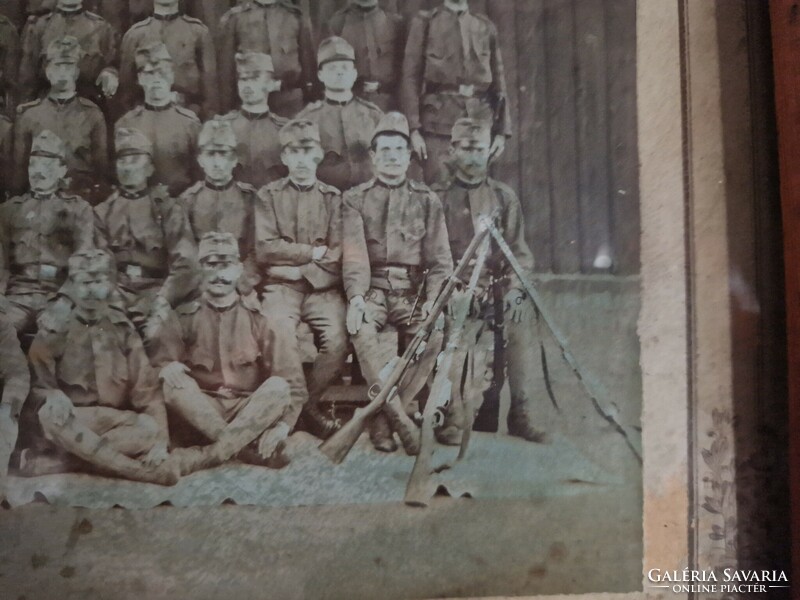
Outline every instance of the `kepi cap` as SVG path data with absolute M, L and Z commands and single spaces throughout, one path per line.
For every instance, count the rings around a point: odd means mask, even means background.
M 321 139 L 318 125 L 312 121 L 305 119 L 295 119 L 285 124 L 281 129 L 279 133 L 279 140 L 282 147 L 293 146 L 307 147 L 311 145 L 321 145 Z
M 104 273 L 110 275 L 115 273 L 114 261 L 111 255 L 107 251 L 100 249 L 93 249 L 78 252 L 72 255 L 68 260 L 68 266 L 69 276 L 74 278 L 77 275 L 83 273 Z
M 235 150 L 237 146 L 237 142 L 235 133 L 229 121 L 216 118 L 218 119 L 212 119 L 203 124 L 201 131 L 198 138 L 198 147 L 202 149 L 217 150 Z
M 119 128 L 115 133 L 115 151 L 117 157 L 145 154 L 152 157 L 153 153 L 153 145 L 149 138 L 138 129 L 130 128 Z
M 199 241 L 198 246 L 198 260 L 202 262 L 213 262 L 209 259 L 216 257 L 218 261 L 231 262 L 238 262 L 240 259 L 238 242 L 232 233 L 214 232 L 210 232 L 203 235 Z
M 396 112 L 388 112 L 382 116 L 373 132 L 372 141 L 378 136 L 382 134 L 387 134 L 400 135 L 410 141 L 410 130 L 407 118 L 402 113 Z
M 47 46 L 45 53 L 45 62 L 49 62 L 77 64 L 85 54 L 77 38 L 73 36 L 63 36 L 63 37 L 55 39 Z
M 172 64 L 173 60 L 164 42 L 154 41 L 142 45 L 137 48 L 135 54 L 135 62 L 138 71 L 152 71 L 158 68 L 164 63 Z
M 63 141 L 56 134 L 49 130 L 44 130 L 37 135 L 32 141 L 30 156 L 41 156 L 55 158 L 65 159 L 66 155 L 66 147 Z
M 320 44 L 318 49 L 317 58 L 318 68 L 328 62 L 340 60 L 347 60 L 355 62 L 355 52 L 352 46 L 344 39 L 340 37 L 333 36 L 325 39 Z
M 246 51 L 235 54 L 235 61 L 238 76 L 250 74 L 257 74 L 263 72 L 267 72 L 274 73 L 274 68 L 273 61 L 270 55 L 263 53 Z
M 457 120 L 452 129 L 451 136 L 451 140 L 453 144 L 463 141 L 474 141 L 491 139 L 491 123 L 484 120 L 469 118 L 462 118 Z

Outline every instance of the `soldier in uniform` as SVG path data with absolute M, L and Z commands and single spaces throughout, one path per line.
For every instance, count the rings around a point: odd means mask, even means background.
M 236 107 L 236 80 L 235 53 L 249 51 L 270 54 L 275 68 L 275 77 L 280 86 L 270 97 L 270 104 L 273 111 L 284 117 L 292 117 L 301 109 L 310 92 L 313 68 L 313 49 L 307 18 L 297 6 L 286 0 L 249 0 L 230 9 L 224 16 L 219 26 L 220 31 L 217 45 L 221 92 L 223 109 L 228 110 Z
M 78 74 L 78 67 L 83 51 L 77 39 L 69 35 L 51 41 L 45 56 L 45 71 L 50 87 L 45 97 L 19 106 L 14 136 L 14 149 L 15 189 L 20 192 L 25 186 L 24 174 L 33 138 L 42 131 L 49 130 L 57 134 L 66 144 L 67 175 L 70 179 L 69 188 L 92 204 L 97 204 L 108 195 L 110 188 L 105 178 L 108 167 L 108 149 L 107 130 L 103 113 L 91 100 L 77 96 L 76 85 Z
M 496 248 L 488 259 L 480 281 L 478 302 L 472 306 L 471 321 L 482 321 L 474 338 L 462 343 L 474 353 L 491 356 L 494 348 L 494 327 L 502 326 L 506 344 L 507 373 L 511 392 L 511 406 L 508 418 L 508 433 L 535 442 L 546 441 L 545 433 L 535 427 L 535 403 L 548 396 L 541 368 L 540 345 L 535 309 L 503 255 Z M 451 149 L 453 174 L 450 180 L 433 186 L 443 204 L 454 262 L 460 260 L 474 234 L 478 217 L 500 209 L 496 222 L 512 252 L 526 272 L 532 273 L 534 265 L 533 256 L 524 237 L 525 228 L 520 203 L 515 193 L 509 186 L 488 177 L 492 138 L 491 123 L 470 119 L 459 119 L 453 127 Z M 436 433 L 439 440 L 449 444 L 460 444 L 465 405 L 453 402 L 445 426 Z M 477 412 L 483 402 L 481 397 L 469 398 L 469 404 Z M 486 372 L 480 368 L 475 370 L 476 376 L 481 379 Z M 472 387 L 481 393 L 481 385 L 478 381 Z M 496 295 L 494 286 L 501 286 Z M 463 370 L 464 364 L 455 366 Z
M 198 252 L 203 274 L 201 299 L 178 307 L 179 329 L 173 333 L 165 329 L 164 334 L 182 342 L 179 354 L 163 357 L 158 363 L 163 366 L 160 372 L 167 406 L 210 441 L 210 445 L 174 451 L 183 474 L 225 462 L 255 442 L 255 447 L 248 457 L 267 464 L 279 456 L 280 447 L 293 428 L 301 409 L 291 390 L 302 384 L 302 371 L 285 360 L 282 349 L 278 347 L 268 321 L 254 296 L 241 296 L 235 288 L 244 268 L 239 258 L 239 244 L 232 234 L 211 232 L 201 239 Z
M 57 0 L 55 10 L 39 17 L 30 17 L 23 32 L 22 47 L 22 56 L 19 72 L 22 101 L 29 101 L 38 96 L 43 89 L 41 56 L 54 40 L 69 36 L 78 39 L 84 53 L 79 64 L 78 94 L 97 103 L 116 94 L 118 85 L 118 73 L 116 67 L 118 60 L 118 35 L 107 21 L 95 13 L 84 10 L 82 0 Z
M 403 66 L 401 93 L 401 105 L 411 124 L 413 149 L 423 161 L 426 181 L 431 182 L 446 175 L 443 162 L 448 155 L 451 129 L 458 118 L 469 116 L 477 116 L 488 112 L 493 115 L 492 157 L 498 157 L 504 149 L 506 137 L 512 135 L 505 78 L 496 27 L 486 16 L 470 12 L 467 0 L 444 0 L 442 5 L 430 11 L 420 11 L 410 23 Z
M 153 331 L 170 316 L 170 308 L 182 302 L 196 287 L 196 246 L 185 212 L 178 202 L 169 196 L 166 187 L 159 185 L 151 186 L 147 181 L 154 171 L 152 143 L 140 131 L 122 128 L 116 131 L 116 165 L 119 187 L 108 199 L 95 208 L 95 240 L 98 247 L 108 249 L 114 256 L 117 269 L 116 283 L 127 315 L 143 336 L 148 353 L 152 355 Z
M 179 98 L 178 103 L 205 117 L 211 117 L 217 111 L 217 87 L 216 56 L 213 42 L 209 29 L 199 20 L 179 12 L 179 0 L 156 0 L 153 15 L 133 25 L 124 35 L 121 47 L 120 80 L 121 92 L 125 106 L 129 108 L 135 104 L 137 94 L 135 53 L 140 46 L 155 41 L 164 42 L 175 66 L 175 78 L 173 89 Z
M 279 139 L 279 131 L 287 121 L 269 109 L 268 98 L 275 85 L 273 64 L 270 56 L 260 53 L 247 52 L 235 54 L 239 95 L 242 107 L 225 115 L 225 119 L 229 120 L 238 142 L 237 152 L 240 168 L 237 178 L 258 188 L 285 175 L 285 167 L 281 161 L 281 147 Z
M 194 112 L 175 103 L 171 89 L 175 78 L 172 59 L 165 45 L 159 41 L 139 47 L 136 53 L 136 63 L 138 71 L 138 81 L 144 92 L 144 103 L 125 114 L 116 122 L 116 128 L 126 128 L 139 130 L 146 135 L 153 145 L 154 181 L 166 185 L 171 195 L 176 196 L 197 180 L 197 171 L 193 159 L 196 154 L 197 138 L 202 124 Z
M 229 121 L 225 119 L 214 119 L 204 124 L 198 141 L 199 149 L 197 160 L 205 175 L 204 180 L 198 182 L 183 193 L 179 199 L 187 214 L 190 229 L 196 241 L 209 232 L 231 233 L 239 243 L 240 255 L 245 266 L 243 279 L 239 282 L 239 290 L 247 294 L 256 287 L 260 279 L 255 261 L 254 230 L 254 211 L 258 191 L 251 185 L 235 180 L 233 174 L 237 161 L 237 140 Z
M 17 71 L 20 59 L 20 39 L 14 24 L 4 15 L 0 12 L 0 114 L 13 115 L 17 100 Z
M 12 163 L 13 141 L 13 122 L 5 115 L 0 112 L 0 203 L 4 202 L 12 188 L 12 182 L 13 168 Z
M 350 0 L 348 5 L 335 13 L 330 19 L 325 21 L 325 30 L 328 35 L 341 36 L 355 48 L 355 64 L 358 74 L 355 89 L 359 96 L 374 103 L 384 111 L 394 110 L 398 109 L 398 91 L 403 58 L 405 36 L 403 19 L 395 13 L 386 11 L 379 6 L 378 0 Z
M 62 181 L 66 174 L 66 146 L 56 135 L 49 131 L 43 131 L 33 140 L 28 169 L 30 191 L 0 205 L 0 242 L 4 246 L 0 256 L 5 255 L 5 264 L 0 266 L 0 295 L 0 300 L 7 317 L 19 333 L 33 330 L 38 316 L 66 280 L 68 257 L 74 252 L 92 248 L 93 244 L 92 217 L 92 207 L 78 196 L 61 190 Z
M 377 106 L 354 95 L 353 88 L 358 76 L 355 65 L 355 54 L 352 46 L 344 39 L 337 37 L 324 39 L 318 49 L 318 77 L 325 87 L 325 98 L 307 106 L 296 118 L 314 121 L 319 127 L 323 148 L 326 153 L 317 173 L 320 180 L 343 191 L 369 180 L 372 176 L 369 149 L 372 131 L 384 114 Z
M 374 130 L 371 153 L 376 178 L 345 193 L 343 200 L 343 281 L 348 302 L 347 326 L 365 378 L 370 386 L 380 383 L 379 374 L 383 366 L 378 359 L 379 333 L 387 325 L 395 326 L 400 336 L 412 337 L 428 314 L 441 287 L 453 267 L 442 206 L 436 195 L 425 185 L 406 178 L 411 156 L 410 135 L 406 118 L 398 113 L 388 113 Z M 377 450 L 393 451 L 396 447 L 384 413 L 380 413 L 370 424 L 370 437 Z M 437 349 L 429 342 L 428 352 L 435 355 Z M 412 398 L 404 398 L 407 405 Z
M 29 355 L 35 375 L 32 400 L 42 406 L 38 410 L 39 421 L 45 436 L 59 448 L 101 470 L 125 478 L 170 485 L 178 480 L 167 459 L 168 432 L 165 406 L 155 371 L 151 367 L 135 327 L 109 302 L 113 289 L 113 258 L 102 249 L 76 253 L 69 260 L 70 293 L 76 304 L 67 321 L 55 330 L 41 329 L 32 343 Z M 39 472 L 46 457 L 38 456 L 20 461 L 22 473 Z
M 28 396 L 30 385 L 30 377 L 28 365 L 24 354 L 20 346 L 16 331 L 11 323 L 5 317 L 4 313 L 0 310 L 0 388 L 2 392 L 0 399 L 0 503 L 4 498 L 6 482 L 10 457 L 16 444 L 18 433 L 18 423 L 23 404 Z
M 300 351 L 296 331 L 300 320 L 308 324 L 318 342 L 318 352 L 308 381 L 309 403 L 305 410 L 315 434 L 328 437 L 336 425 L 319 410 L 318 403 L 323 393 L 341 374 L 348 352 L 345 324 L 345 306 L 341 290 L 341 198 L 339 190 L 316 180 L 316 169 L 323 156 L 318 127 L 310 121 L 296 120 L 285 125 L 281 132 L 282 157 L 289 169 L 289 177 L 262 187 L 256 209 L 256 254 L 259 267 L 266 273 L 263 300 L 263 310 L 278 326 L 286 325 L 285 343 L 281 343 L 282 352 L 295 355 L 300 363 Z

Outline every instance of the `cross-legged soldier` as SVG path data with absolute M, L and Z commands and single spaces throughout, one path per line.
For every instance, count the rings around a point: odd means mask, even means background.
M 197 171 L 194 161 L 196 154 L 197 138 L 202 124 L 194 112 L 175 103 L 172 88 L 175 78 L 174 63 L 165 45 L 159 41 L 139 46 L 135 55 L 139 83 L 144 93 L 144 104 L 132 109 L 118 120 L 115 127 L 139 130 L 146 135 L 153 145 L 154 182 L 166 185 L 171 195 L 177 196 L 197 180 Z
M 501 325 L 506 343 L 505 351 L 506 369 L 511 392 L 511 406 L 508 418 L 508 431 L 512 435 L 536 442 L 545 441 L 546 436 L 537 426 L 537 404 L 548 396 L 541 365 L 539 336 L 535 309 L 503 254 L 494 245 L 479 284 L 479 300 L 473 306 L 470 320 L 475 325 L 466 328 L 475 335 L 461 344 L 470 350 L 455 367 L 457 374 L 453 381 L 462 381 L 466 402 L 453 401 L 444 427 L 437 432 L 438 440 L 450 444 L 459 444 L 465 421 L 465 403 L 477 413 L 482 403 L 482 392 L 487 386 L 485 361 L 474 357 L 481 356 L 492 358 L 494 346 L 494 329 Z M 479 218 L 498 210 L 496 223 L 508 245 L 524 270 L 531 275 L 534 267 L 533 256 L 524 237 L 525 228 L 520 203 L 515 193 L 509 186 L 488 177 L 492 140 L 491 123 L 469 119 L 459 119 L 453 128 L 450 154 L 453 170 L 451 180 L 433 186 L 442 201 L 454 261 L 460 260 L 474 234 Z M 471 360 L 471 374 L 479 381 L 461 379 L 461 373 Z M 502 298 L 501 302 L 494 301 L 497 296 Z
M 181 13 L 179 0 L 155 0 L 153 15 L 133 25 L 124 35 L 121 46 L 120 79 L 120 93 L 125 108 L 130 108 L 137 104 L 138 88 L 136 84 L 136 50 L 143 44 L 159 41 L 165 44 L 175 64 L 175 80 L 173 89 L 177 96 L 179 104 L 206 118 L 212 116 L 218 109 L 218 85 L 215 50 L 211 34 L 207 26 L 199 20 Z
M 383 114 L 377 106 L 354 95 L 352 91 L 358 75 L 355 65 L 355 53 L 352 46 L 343 38 L 333 37 L 322 40 L 318 52 L 318 77 L 325 87 L 325 99 L 309 104 L 296 118 L 312 120 L 319 128 L 325 157 L 318 170 L 319 179 L 343 191 L 371 179 L 372 173 L 369 152 L 371 133 Z
M 76 37 L 67 36 L 52 40 L 44 56 L 45 73 L 50 86 L 45 97 L 19 106 L 14 136 L 14 152 L 15 188 L 20 192 L 26 184 L 24 173 L 33 138 L 43 130 L 51 130 L 63 140 L 67 149 L 66 161 L 71 190 L 95 206 L 111 192 L 106 176 L 108 165 L 108 144 L 105 118 L 98 106 L 88 99 L 78 96 L 76 88 L 80 62 L 83 52 Z
M 181 352 L 161 357 L 161 375 L 167 406 L 209 441 L 209 445 L 173 450 L 182 474 L 218 465 L 234 457 L 255 441 L 255 447 L 248 452 L 248 458 L 269 464 L 280 456 L 280 447 L 294 426 L 302 408 L 293 399 L 291 388 L 302 384 L 302 371 L 285 360 L 267 320 L 255 296 L 242 297 L 236 289 L 243 267 L 239 257 L 239 244 L 232 234 L 211 232 L 202 237 L 198 251 L 203 277 L 201 298 L 178 308 L 179 328 L 176 332 L 164 329 L 162 333 L 181 341 Z
M 32 344 L 29 354 L 35 377 L 31 401 L 41 405 L 38 415 L 44 435 L 57 447 L 103 471 L 124 478 L 170 485 L 178 480 L 167 459 L 168 432 L 164 402 L 155 371 L 151 367 L 137 332 L 122 312 L 112 306 L 110 299 L 114 286 L 113 258 L 102 249 L 76 253 L 69 259 L 70 295 L 76 304 L 67 321 L 56 330 L 41 329 Z M 39 455 L 21 459 L 22 473 L 39 473 L 52 459 Z
M 411 124 L 413 149 L 423 161 L 426 181 L 430 183 L 446 175 L 444 161 L 448 155 L 451 130 L 456 120 L 463 117 L 477 117 L 484 114 L 492 115 L 492 157 L 499 156 L 505 147 L 506 137 L 512 135 L 505 77 L 496 27 L 486 16 L 469 11 L 468 0 L 443 0 L 442 5 L 430 11 L 420 11 L 411 21 L 407 38 L 401 88 L 401 105 Z
M 380 384 L 380 372 L 384 366 L 380 360 L 378 333 L 388 325 L 395 326 L 401 339 L 413 336 L 427 316 L 444 281 L 453 268 L 444 216 L 439 198 L 427 186 L 406 178 L 411 156 L 408 122 L 400 113 L 388 113 L 374 130 L 371 154 L 376 178 L 345 193 L 343 200 L 343 281 L 348 302 L 347 326 L 365 377 L 370 386 Z M 381 412 L 371 423 L 369 433 L 374 446 L 381 451 L 392 451 L 396 448 L 385 413 Z M 400 389 L 405 404 L 409 404 L 413 394 Z M 435 344 L 429 342 L 427 354 L 436 355 Z
M 283 127 L 280 134 L 283 161 L 289 169 L 289 177 L 262 187 L 256 207 L 256 254 L 259 267 L 265 274 L 263 297 L 263 310 L 283 332 L 282 352 L 296 356 L 300 363 L 300 350 L 297 337 L 297 326 L 302 321 L 309 325 L 317 342 L 318 352 L 307 383 L 309 398 L 305 411 L 313 433 L 325 438 L 333 432 L 336 424 L 320 411 L 318 404 L 323 392 L 341 375 L 348 349 L 341 279 L 341 249 L 342 245 L 341 198 L 339 190 L 316 180 L 316 169 L 323 156 L 318 127 L 310 121 L 294 120 Z
M 281 147 L 279 139 L 279 130 L 288 121 L 270 110 L 268 102 L 269 95 L 275 88 L 274 70 L 271 56 L 262 53 L 244 52 L 236 54 L 237 83 L 241 107 L 226 114 L 224 118 L 230 121 L 237 140 L 238 159 L 240 167 L 236 178 L 257 188 L 285 176 L 286 170 L 281 160 Z

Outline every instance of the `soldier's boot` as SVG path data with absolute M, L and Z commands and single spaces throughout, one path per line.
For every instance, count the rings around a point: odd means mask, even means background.
M 415 456 L 419 453 L 420 447 L 420 430 L 406 412 L 399 396 L 396 395 L 385 404 L 383 411 L 388 420 L 391 427 L 398 435 L 405 451 L 408 456 Z
M 397 450 L 397 445 L 393 437 L 392 431 L 389 424 L 386 416 L 382 410 L 372 418 L 368 426 L 369 436 L 374 448 L 379 451 L 390 453 Z
M 549 437 L 546 432 L 534 426 L 530 413 L 524 405 L 516 404 L 512 401 L 512 406 L 509 412 L 507 422 L 509 435 L 522 438 L 530 442 L 544 444 L 549 443 Z
M 0 406 L 0 503 L 4 500 L 7 489 L 8 477 L 8 469 L 11 456 L 17 441 L 18 431 L 18 421 L 10 413 L 9 407 L 5 406 Z
M 197 446 L 185 448 L 176 448 L 171 451 L 168 460 L 174 468 L 179 472 L 181 476 L 189 475 L 197 471 L 219 466 L 222 462 L 216 454 L 213 445 L 207 446 Z
M 46 409 L 39 412 L 41 423 L 46 437 L 70 453 L 98 468 L 127 479 L 169 486 L 176 484 L 180 475 L 169 459 L 160 465 L 153 467 L 147 466 L 140 461 L 129 457 L 116 450 L 107 440 L 98 435 L 71 415 L 62 426 L 55 425 L 50 419 Z
M 341 421 L 332 417 L 321 410 L 316 402 L 310 401 L 308 405 L 304 408 L 304 416 L 306 425 L 312 435 L 324 440 L 327 439 L 340 429 L 342 425 Z

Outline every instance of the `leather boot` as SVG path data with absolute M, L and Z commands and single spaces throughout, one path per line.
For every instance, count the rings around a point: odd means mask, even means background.
M 549 443 L 549 437 L 547 433 L 533 426 L 530 416 L 525 411 L 516 411 L 512 409 L 508 416 L 508 433 L 513 436 L 520 437 L 530 442 L 544 444 Z
M 407 455 L 411 456 L 415 456 L 419 453 L 420 447 L 420 433 L 419 429 L 413 421 L 406 413 L 399 397 L 395 395 L 392 399 L 387 402 L 384 407 L 384 412 L 392 428 L 398 435 Z
M 304 409 L 303 414 L 307 428 L 311 434 L 323 440 L 327 439 L 340 429 L 342 425 L 340 421 L 323 412 L 316 404 L 309 403 Z
M 383 412 L 380 412 L 371 419 L 369 426 L 369 436 L 374 448 L 379 451 L 390 453 L 397 450 L 397 446 L 387 419 Z

